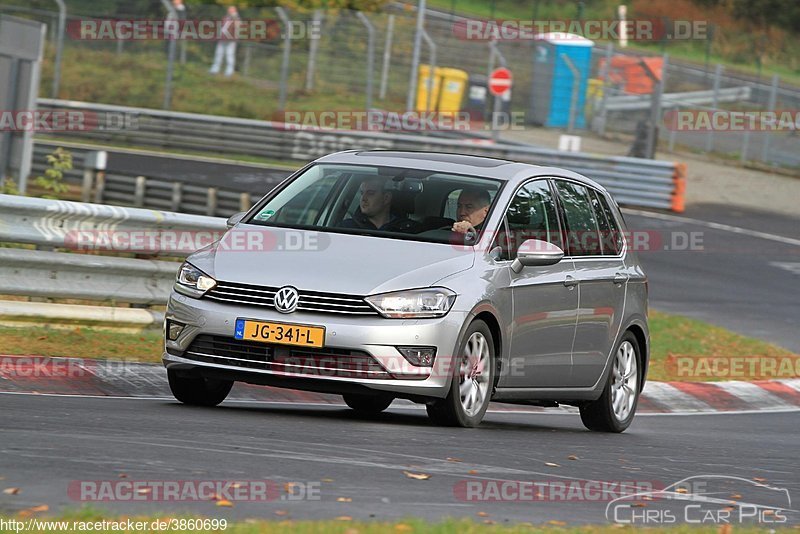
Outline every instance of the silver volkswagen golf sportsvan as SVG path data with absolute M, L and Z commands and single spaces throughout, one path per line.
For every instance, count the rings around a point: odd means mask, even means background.
M 620 433 L 631 424 L 646 377 L 649 353 L 646 277 L 629 243 L 619 207 L 602 186 L 574 172 L 498 159 L 455 154 L 388 151 L 346 151 L 322 157 L 287 178 L 247 212 L 232 216 L 223 239 L 189 256 L 179 272 L 166 312 L 164 362 L 173 394 L 184 404 L 212 406 L 224 401 L 235 381 L 343 395 L 346 405 L 365 414 L 382 412 L 397 397 L 423 404 L 436 423 L 472 427 L 481 423 L 490 400 L 540 406 L 577 405 L 586 428 Z

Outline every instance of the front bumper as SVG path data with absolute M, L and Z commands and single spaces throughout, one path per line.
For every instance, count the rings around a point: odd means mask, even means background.
M 268 308 L 215 302 L 207 299 L 195 299 L 172 291 L 167 308 L 166 319 L 187 325 L 175 341 L 165 340 L 164 365 L 170 369 L 198 371 L 205 375 L 262 384 L 332 393 L 383 391 L 405 398 L 442 398 L 447 395 L 460 333 L 467 319 L 466 312 L 452 311 L 444 318 L 415 320 L 389 319 L 378 316 L 352 316 L 329 313 L 297 312 L 285 315 Z M 330 372 L 294 367 L 262 369 L 244 368 L 222 358 L 205 358 L 201 361 L 186 351 L 198 335 L 219 336 L 233 340 L 236 318 L 325 326 L 325 348 L 365 352 L 387 371 L 386 378 L 367 378 L 347 376 L 332 376 Z M 436 347 L 436 356 L 433 367 L 416 367 L 406 361 L 396 348 L 398 346 L 419 346 Z

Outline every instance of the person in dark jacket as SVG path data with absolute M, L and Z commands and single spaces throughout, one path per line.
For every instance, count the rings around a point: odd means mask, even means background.
M 361 198 L 357 209 L 352 218 L 346 219 L 341 223 L 340 227 L 405 232 L 412 232 L 415 228 L 415 223 L 409 219 L 392 212 L 392 203 L 393 193 L 385 188 L 386 179 L 379 177 L 372 177 L 364 180 L 360 186 Z

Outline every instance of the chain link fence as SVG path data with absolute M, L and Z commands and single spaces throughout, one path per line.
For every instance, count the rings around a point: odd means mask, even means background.
M 619 136 L 635 145 L 655 119 L 658 126 L 658 149 L 672 151 L 679 147 L 744 161 L 792 167 L 800 166 L 800 146 L 794 127 L 773 131 L 717 131 L 694 128 L 676 129 L 669 119 L 677 113 L 707 114 L 751 111 L 800 110 L 800 90 L 780 83 L 777 78 L 768 80 L 675 61 L 663 55 L 611 48 L 605 43 L 594 44 L 583 97 L 564 105 L 577 106 L 586 128 L 598 134 Z M 417 21 L 416 8 L 410 4 L 390 3 L 381 13 L 361 13 L 345 10 L 284 13 L 293 27 L 306 33 L 297 39 L 282 39 L 279 34 L 262 41 L 239 41 L 237 53 L 236 79 L 246 81 L 252 100 L 264 103 L 264 110 L 347 111 L 375 108 L 396 111 L 405 110 L 407 99 L 416 100 L 417 88 L 410 87 Z M 64 41 L 62 70 L 77 69 L 84 83 L 61 86 L 59 98 L 99 101 L 88 87 L 116 83 L 105 74 L 95 73 L 91 62 L 123 58 L 129 70 L 118 75 L 146 78 L 148 83 L 131 88 L 121 83 L 109 103 L 143 106 L 142 101 L 164 93 L 166 80 L 172 78 L 178 101 L 187 91 L 204 92 L 203 84 L 213 60 L 215 43 L 207 41 L 180 41 L 172 75 L 168 76 L 167 47 L 165 40 L 79 40 L 68 33 Z M 428 40 L 422 40 L 419 63 L 462 70 L 470 77 L 470 85 L 485 85 L 490 69 L 503 64 L 512 71 L 515 80 L 505 109 L 523 113 L 532 124 L 533 107 L 553 104 L 549 97 L 536 92 L 534 77 L 538 41 L 521 39 L 496 43 L 497 57 L 493 56 L 488 41 L 463 39 L 454 29 L 460 17 L 432 10 L 426 13 L 424 25 Z M 103 2 L 92 12 L 75 12 L 67 1 L 69 29 L 90 17 L 141 20 L 166 19 L 167 11 L 156 3 Z M 34 18 L 48 24 L 48 63 L 52 64 L 57 41 L 58 12 L 43 2 L 28 3 L 9 1 L 0 4 L 0 13 Z M 240 102 L 209 94 L 206 109 L 189 110 L 247 116 Z M 274 20 L 283 31 L 288 27 L 275 8 L 240 9 L 242 20 Z M 219 20 L 224 14 L 224 7 L 212 5 L 188 6 L 188 20 Z M 663 65 L 663 86 L 646 76 L 640 62 L 646 62 L 657 74 Z M 49 96 L 53 77 L 46 66 L 42 94 Z M 490 95 L 485 96 L 484 112 L 493 109 Z M 307 38 L 313 27 L 318 28 L 318 39 Z

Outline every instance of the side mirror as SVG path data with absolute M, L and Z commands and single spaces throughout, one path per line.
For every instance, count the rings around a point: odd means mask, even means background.
M 241 221 L 244 216 L 245 216 L 246 212 L 237 212 L 228 218 L 226 224 L 228 229 L 233 227 Z
M 511 268 L 515 273 L 519 273 L 524 267 L 535 266 L 544 266 L 556 264 L 563 258 L 564 254 L 563 250 L 559 247 L 548 242 L 535 239 L 528 239 L 521 244 L 517 253 L 517 257 L 512 263 Z

